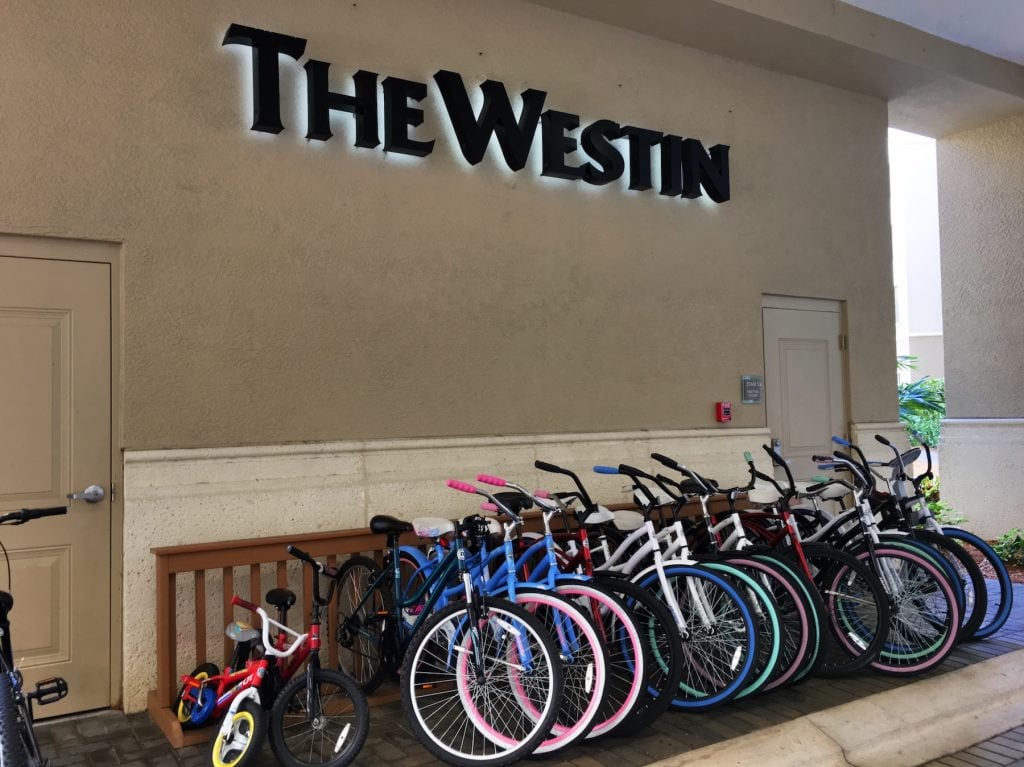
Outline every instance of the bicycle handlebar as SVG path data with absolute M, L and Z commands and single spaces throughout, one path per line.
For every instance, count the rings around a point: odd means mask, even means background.
M 255 613 L 257 610 L 257 605 L 246 600 L 236 595 L 233 595 L 231 601 L 232 605 L 243 607 L 243 608 Z
M 39 518 L 67 514 L 68 510 L 67 507 L 48 507 L 46 508 L 30 509 L 24 508 L 20 510 L 7 513 L 0 516 L 0 524 L 5 524 L 20 525 Z
M 492 475 L 480 474 L 476 477 L 477 481 L 490 485 L 500 487 L 504 487 L 508 484 L 505 479 Z
M 672 469 L 679 470 L 680 466 L 677 461 L 659 453 L 651 453 L 651 458 L 661 463 L 667 467 Z
M 537 469 L 548 472 L 562 474 L 569 477 L 573 480 L 580 492 L 580 497 L 588 513 L 596 509 L 596 507 L 576 473 L 556 465 L 535 459 L 534 465 Z
M 789 465 L 782 456 L 778 453 L 769 445 L 762 445 L 763 448 L 772 459 L 774 464 L 781 466 L 784 470 L 788 479 L 791 492 L 795 492 L 795 481 Z

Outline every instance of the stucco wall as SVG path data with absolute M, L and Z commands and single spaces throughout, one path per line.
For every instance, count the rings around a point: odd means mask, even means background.
M 965 132 L 939 140 L 937 149 L 943 289 L 946 391 L 948 416 L 958 418 L 1018 418 L 1024 414 L 1024 316 L 1020 309 L 1020 299 L 1024 291 L 1024 115 L 979 129 Z
M 714 399 L 738 399 L 739 375 L 761 370 L 760 293 L 765 292 L 845 299 L 850 327 L 851 418 L 885 422 L 895 416 L 884 103 L 517 2 L 491 0 L 199 3 L 72 3 L 11 0 L 4 5 L 3 98 L 0 230 L 123 242 L 123 447 L 141 449 L 396 437 L 710 427 Z M 471 169 L 448 134 L 431 75 L 441 67 L 459 72 L 471 88 L 492 77 L 516 93 L 531 86 L 548 92 L 546 107 L 617 121 L 731 145 L 732 200 L 724 205 L 664 198 L 615 184 L 599 189 L 539 176 L 539 135 L 527 170 L 510 173 L 493 146 L 482 164 Z M 231 21 L 308 38 L 306 55 L 331 62 L 334 89 L 351 93 L 350 74 L 361 68 L 430 84 L 422 136 L 439 138 L 434 154 L 420 161 L 353 147 L 351 117 L 334 117 L 334 140 L 307 142 L 300 67 L 282 60 L 285 132 L 275 136 L 250 132 L 248 50 L 220 46 Z M 735 426 L 764 426 L 763 407 L 736 406 Z

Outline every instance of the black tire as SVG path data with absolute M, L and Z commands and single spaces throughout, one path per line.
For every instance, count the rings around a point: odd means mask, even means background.
M 876 575 L 850 553 L 822 544 L 804 544 L 802 548 L 812 572 L 812 578 L 826 608 L 826 621 L 828 629 L 823 636 L 821 658 L 815 673 L 819 676 L 831 677 L 847 675 L 862 669 L 877 659 L 885 646 L 891 614 L 888 596 Z
M 365 695 L 355 680 L 345 673 L 332 669 L 308 668 L 288 682 L 277 698 L 270 713 L 269 736 L 272 750 L 279 762 L 289 767 L 342 767 L 353 761 L 362 748 L 369 730 L 369 706 Z M 326 721 L 321 725 L 313 726 L 307 715 L 309 697 L 307 693 L 313 687 L 320 695 L 321 713 Z
M 15 697 L 15 692 L 10 674 L 0 670 L 0 767 L 28 767 L 28 758 L 26 753 L 22 730 L 22 723 L 17 708 Z
M 210 747 L 210 767 L 244 767 L 254 762 L 261 752 L 267 729 L 267 712 L 257 703 L 250 698 L 241 703 L 233 717 L 232 726 L 227 737 L 222 737 L 218 731 Z
M 675 629 L 673 617 L 667 606 L 648 591 L 624 579 L 596 574 L 593 579 L 594 583 L 621 599 L 634 617 L 650 655 L 648 659 L 645 688 L 629 719 L 616 728 L 616 735 L 631 735 L 647 727 L 670 707 L 683 673 L 683 654 L 681 637 Z
M 171 707 L 183 731 L 191 730 L 204 725 L 206 721 L 195 723 L 191 720 L 191 709 L 194 703 L 186 702 L 182 707 L 182 698 L 185 688 L 182 684 Z M 194 678 L 200 677 L 207 678 L 216 676 L 221 672 L 215 664 L 209 663 L 203 663 L 195 668 L 189 675 Z
M 369 558 L 357 555 L 349 558 L 338 571 L 336 593 L 338 627 L 334 637 L 338 644 L 338 662 L 341 669 L 351 676 L 365 693 L 369 694 L 379 686 L 386 674 L 393 672 L 397 664 L 397 647 L 390 646 L 397 641 L 397 626 L 392 625 L 393 597 L 387 588 L 376 588 L 366 602 L 362 601 L 371 586 L 382 573 L 380 566 Z
M 974 559 L 980 563 L 985 580 L 987 595 L 986 611 L 980 626 L 967 638 L 980 639 L 988 638 L 1004 626 L 1011 612 L 1013 601 L 1013 585 L 1006 566 L 988 543 L 973 533 L 953 526 L 943 526 L 942 533 L 964 549 Z

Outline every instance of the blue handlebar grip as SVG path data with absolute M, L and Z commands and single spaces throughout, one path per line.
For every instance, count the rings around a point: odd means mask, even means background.
M 839 465 L 832 463 L 827 464 L 818 464 L 817 467 L 819 470 L 828 471 L 836 469 Z
M 752 454 L 748 451 L 744 451 L 744 454 L 743 452 L 745 462 L 750 463 L 752 463 L 753 459 L 752 458 Z
M 832 441 L 837 444 L 846 447 L 851 447 L 851 443 L 845 439 L 839 436 L 833 435 L 832 437 Z
M 616 475 L 620 473 L 618 468 L 609 466 L 598 465 L 593 467 L 593 472 L 601 474 Z

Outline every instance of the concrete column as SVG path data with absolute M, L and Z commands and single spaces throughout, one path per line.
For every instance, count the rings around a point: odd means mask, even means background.
M 942 496 L 968 517 L 968 527 L 987 537 L 995 537 L 1024 520 L 1008 511 L 1019 490 L 1018 473 L 1024 457 L 1024 115 L 939 139 L 937 153 L 944 318 L 947 415 L 943 439 Z

